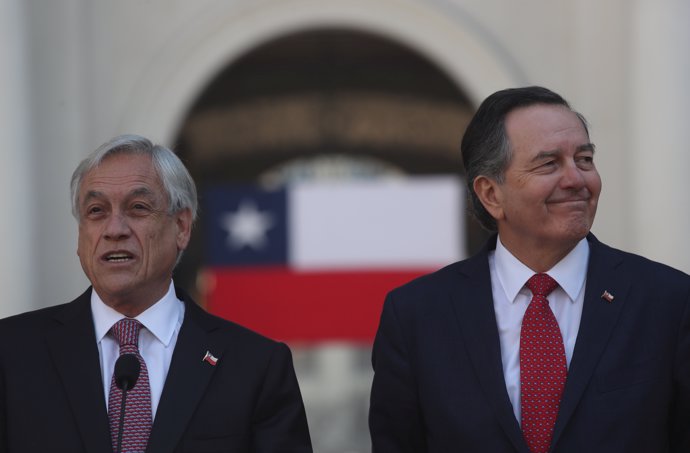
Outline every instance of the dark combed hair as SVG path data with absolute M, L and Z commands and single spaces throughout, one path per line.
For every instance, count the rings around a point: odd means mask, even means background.
M 555 92 L 539 86 L 506 89 L 494 93 L 483 101 L 467 127 L 461 143 L 461 152 L 467 180 L 468 192 L 468 209 L 484 228 L 490 231 L 497 231 L 497 225 L 495 220 L 484 207 L 474 191 L 473 184 L 475 179 L 479 176 L 484 176 L 502 183 L 511 158 L 510 144 L 505 129 L 505 117 L 514 110 L 539 104 L 561 105 L 573 111 L 582 122 L 586 132 L 589 134 L 586 120 L 582 115 L 572 109 L 567 101 Z

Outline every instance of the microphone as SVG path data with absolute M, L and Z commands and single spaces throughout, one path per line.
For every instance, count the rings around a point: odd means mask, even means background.
M 140 362 L 134 354 L 129 353 L 120 355 L 115 364 L 114 372 L 115 382 L 118 388 L 125 392 L 132 389 L 135 385 L 139 377 L 141 369 Z
M 122 390 L 122 399 L 119 424 L 117 444 L 117 452 L 120 453 L 121 448 L 124 423 L 126 402 L 127 392 L 135 386 L 140 374 L 141 369 L 141 365 L 137 357 L 131 353 L 127 353 L 119 356 L 115 364 L 114 373 L 115 382 L 118 388 Z

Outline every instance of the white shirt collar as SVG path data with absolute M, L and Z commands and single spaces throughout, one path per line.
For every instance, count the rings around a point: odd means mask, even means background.
M 589 245 L 587 239 L 583 238 L 566 256 L 546 273 L 556 280 L 561 288 L 565 291 L 571 302 L 575 301 L 585 283 L 589 256 Z M 508 300 L 514 302 L 518 294 L 522 289 L 529 278 L 536 273 L 521 262 L 504 247 L 499 238 L 497 240 L 494 258 L 495 262 L 496 274 Z
M 166 294 L 157 302 L 135 318 L 163 344 L 167 347 L 172 339 L 177 324 L 183 312 L 181 303 L 179 303 L 175 293 L 173 281 L 171 281 L 169 288 Z M 100 343 L 110 330 L 114 324 L 125 316 L 107 305 L 102 300 L 95 290 L 91 291 L 91 306 L 95 329 L 96 339 Z

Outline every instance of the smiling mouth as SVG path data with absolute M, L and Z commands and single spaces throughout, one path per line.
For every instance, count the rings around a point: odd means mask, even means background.
M 119 253 L 115 253 L 107 254 L 104 259 L 108 262 L 115 263 L 122 263 L 127 262 L 133 259 L 133 256 L 127 253 L 117 252 Z
M 563 200 L 558 200 L 550 201 L 551 204 L 558 204 L 577 203 L 585 203 L 589 201 L 589 199 L 565 199 Z

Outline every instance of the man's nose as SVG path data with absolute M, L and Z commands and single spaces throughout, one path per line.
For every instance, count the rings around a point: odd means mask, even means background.
M 128 237 L 131 232 L 126 216 L 121 213 L 112 213 L 108 218 L 104 234 L 105 238 L 113 240 L 120 240 Z
M 563 170 L 563 174 L 561 180 L 561 185 L 563 188 L 574 189 L 581 189 L 585 184 L 585 179 L 581 169 L 573 162 L 565 166 Z

